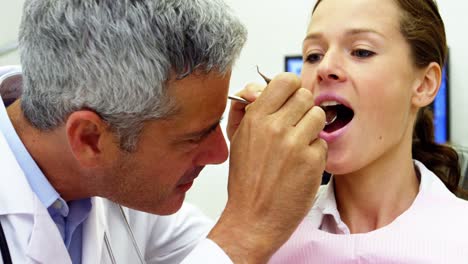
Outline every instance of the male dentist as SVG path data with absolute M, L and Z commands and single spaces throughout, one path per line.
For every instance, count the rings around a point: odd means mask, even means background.
M 6 97 L 0 107 L 0 233 L 4 235 L 2 258 L 4 263 L 205 263 L 265 263 L 293 232 L 310 207 L 320 182 L 326 159 L 326 143 L 316 137 L 324 124 L 324 112 L 313 105 L 311 93 L 300 87 L 300 81 L 292 75 L 282 74 L 274 78 L 257 100 L 254 92 L 246 88 L 241 95 L 254 102 L 246 109 L 239 104 L 232 105 L 229 123 L 231 150 L 227 204 L 219 220 L 214 226 L 192 206 L 183 203 L 185 195 L 204 166 L 224 162 L 228 156 L 228 149 L 219 125 L 226 103 L 231 69 L 246 39 L 246 30 L 221 0 L 26 0 L 20 31 L 20 46 L 22 70 L 11 68 L 0 79 L 0 94 Z M 16 100 L 10 94 L 22 95 Z

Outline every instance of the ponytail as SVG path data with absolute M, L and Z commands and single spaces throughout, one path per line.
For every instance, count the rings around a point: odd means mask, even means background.
M 452 148 L 445 145 L 437 144 L 434 140 L 434 136 L 433 115 L 431 109 L 427 107 L 425 107 L 419 110 L 415 125 L 413 136 L 412 152 L 413 158 L 421 162 L 439 177 L 449 190 L 455 194 L 459 194 L 458 186 L 461 172 L 459 162 L 458 153 Z

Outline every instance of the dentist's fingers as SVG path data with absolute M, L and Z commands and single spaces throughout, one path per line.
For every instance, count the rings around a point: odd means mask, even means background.
M 314 105 L 312 93 L 308 90 L 304 88 L 300 88 L 295 92 L 281 108 L 277 111 L 276 115 L 287 124 L 291 126 L 295 126 Z
M 324 110 L 317 106 L 312 107 L 301 119 L 295 126 L 294 137 L 298 138 L 298 140 L 302 140 L 302 143 L 309 144 L 315 140 L 319 138 L 319 133 L 324 129 L 325 125 L 325 120 L 326 116 Z
M 289 98 L 291 96 L 295 93 L 300 86 L 301 82 L 299 78 L 295 74 L 289 73 L 281 73 L 271 80 L 271 81 L 262 93 L 262 95 L 249 107 L 256 110 L 259 114 L 270 114 L 274 113 L 280 109 Z
M 231 140 L 238 127 L 244 116 L 247 105 L 243 103 L 235 101 L 231 101 L 231 103 L 228 120 L 227 128 L 226 130 L 228 139 Z M 266 85 L 262 84 L 250 83 L 243 89 L 235 94 L 238 96 L 247 100 L 251 102 L 255 102 L 264 89 L 265 89 Z

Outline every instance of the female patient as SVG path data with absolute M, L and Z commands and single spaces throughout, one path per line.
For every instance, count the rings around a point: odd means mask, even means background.
M 441 66 L 445 63 L 447 51 L 444 26 L 435 3 L 431 0 L 322 0 L 316 4 L 303 46 L 304 64 L 302 74 L 302 86 L 313 91 L 316 105 L 321 105 L 329 115 L 337 114 L 337 119 L 322 131 L 321 137 L 327 141 L 329 150 L 326 170 L 334 175 L 330 183 L 320 189 L 313 208 L 290 239 L 271 259 L 273 263 L 468 263 L 468 203 L 457 198 L 450 191 L 456 192 L 459 176 L 456 152 L 447 147 L 436 145 L 433 141 L 431 114 L 426 108 L 436 96 L 441 79 Z

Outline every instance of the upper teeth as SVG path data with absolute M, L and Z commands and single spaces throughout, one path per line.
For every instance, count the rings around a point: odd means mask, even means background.
M 340 105 L 340 103 L 336 101 L 325 101 L 321 103 L 320 106 L 325 107 L 329 106 L 333 106 Z

